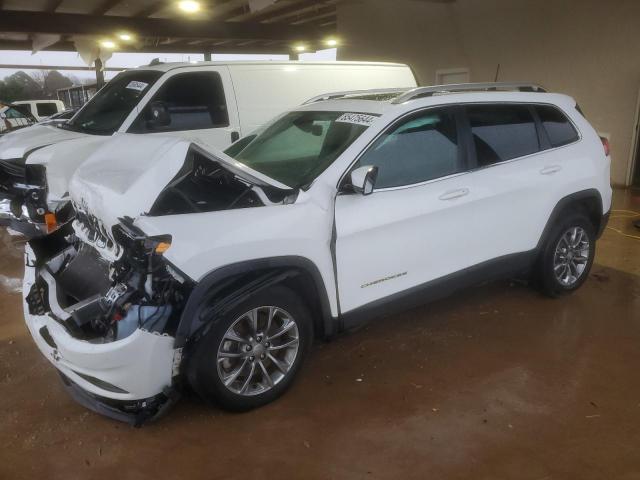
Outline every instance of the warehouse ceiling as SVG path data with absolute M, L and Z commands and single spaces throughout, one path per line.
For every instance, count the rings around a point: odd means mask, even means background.
M 335 37 L 337 0 L 145 0 L 0 0 L 0 50 L 43 50 L 76 51 L 80 43 L 94 43 L 104 50 L 136 52 L 189 53 L 299 53 L 337 46 Z

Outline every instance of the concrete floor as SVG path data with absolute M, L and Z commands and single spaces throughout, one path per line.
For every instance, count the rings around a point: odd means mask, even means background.
M 185 479 L 271 478 L 284 479 L 439 479 L 640 479 L 640 241 L 608 229 L 599 243 L 596 264 L 586 285 L 574 295 L 557 300 L 546 299 L 522 285 L 505 282 L 480 287 L 430 305 L 375 322 L 360 331 L 316 347 L 297 384 L 281 400 L 259 410 L 243 414 L 231 414 L 210 408 L 193 398 L 184 399 L 165 419 L 137 430 L 86 411 L 64 394 L 58 376 L 36 349 L 23 325 L 20 296 L 14 290 L 22 269 L 20 253 L 4 233 L 0 265 L 2 293 L 0 311 L 0 479 Z M 614 208 L 640 211 L 640 192 L 616 191 Z M 640 235 L 622 212 L 616 212 L 610 226 L 630 235 Z

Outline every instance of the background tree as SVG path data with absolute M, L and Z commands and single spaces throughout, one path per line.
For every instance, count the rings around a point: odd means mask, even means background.
M 51 71 L 40 70 L 34 72 L 30 75 L 23 71 L 19 71 L 0 80 L 0 102 L 8 103 L 20 100 L 57 99 L 57 89 L 71 87 L 74 83 L 68 77 L 55 70 Z

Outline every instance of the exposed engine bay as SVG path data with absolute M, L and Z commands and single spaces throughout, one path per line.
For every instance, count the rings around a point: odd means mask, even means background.
M 162 253 L 170 244 L 170 237 L 148 238 L 133 226 L 125 222 L 113 229 L 117 244 L 122 245 L 122 254 L 119 259 L 110 262 L 101 257 L 95 249 L 78 239 L 69 224 L 43 240 L 31 240 L 30 245 L 36 255 L 38 272 L 37 279 L 27 297 L 30 314 L 35 315 L 51 315 L 75 338 L 95 343 L 105 343 L 120 340 L 130 335 L 137 329 L 172 335 L 177 327 L 181 311 L 191 286 L 188 281 L 172 271 L 162 258 Z M 48 300 L 52 293 L 53 288 L 58 305 L 53 305 Z
M 252 183 L 238 176 L 214 160 L 207 157 L 196 148 L 191 148 L 183 166 L 173 179 L 160 193 L 148 213 L 149 216 L 154 216 L 208 212 L 278 204 L 295 200 L 295 195 L 292 196 L 292 191 L 282 190 Z

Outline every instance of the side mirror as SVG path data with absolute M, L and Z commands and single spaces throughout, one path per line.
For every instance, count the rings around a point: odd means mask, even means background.
M 155 101 L 150 103 L 148 109 L 147 118 L 148 116 L 147 123 L 148 127 L 152 128 L 164 127 L 169 126 L 171 122 L 171 118 L 167 104 L 161 101 Z
M 368 195 L 373 193 L 378 174 L 378 166 L 362 166 L 352 171 L 350 175 L 351 184 L 355 192 L 364 195 Z

